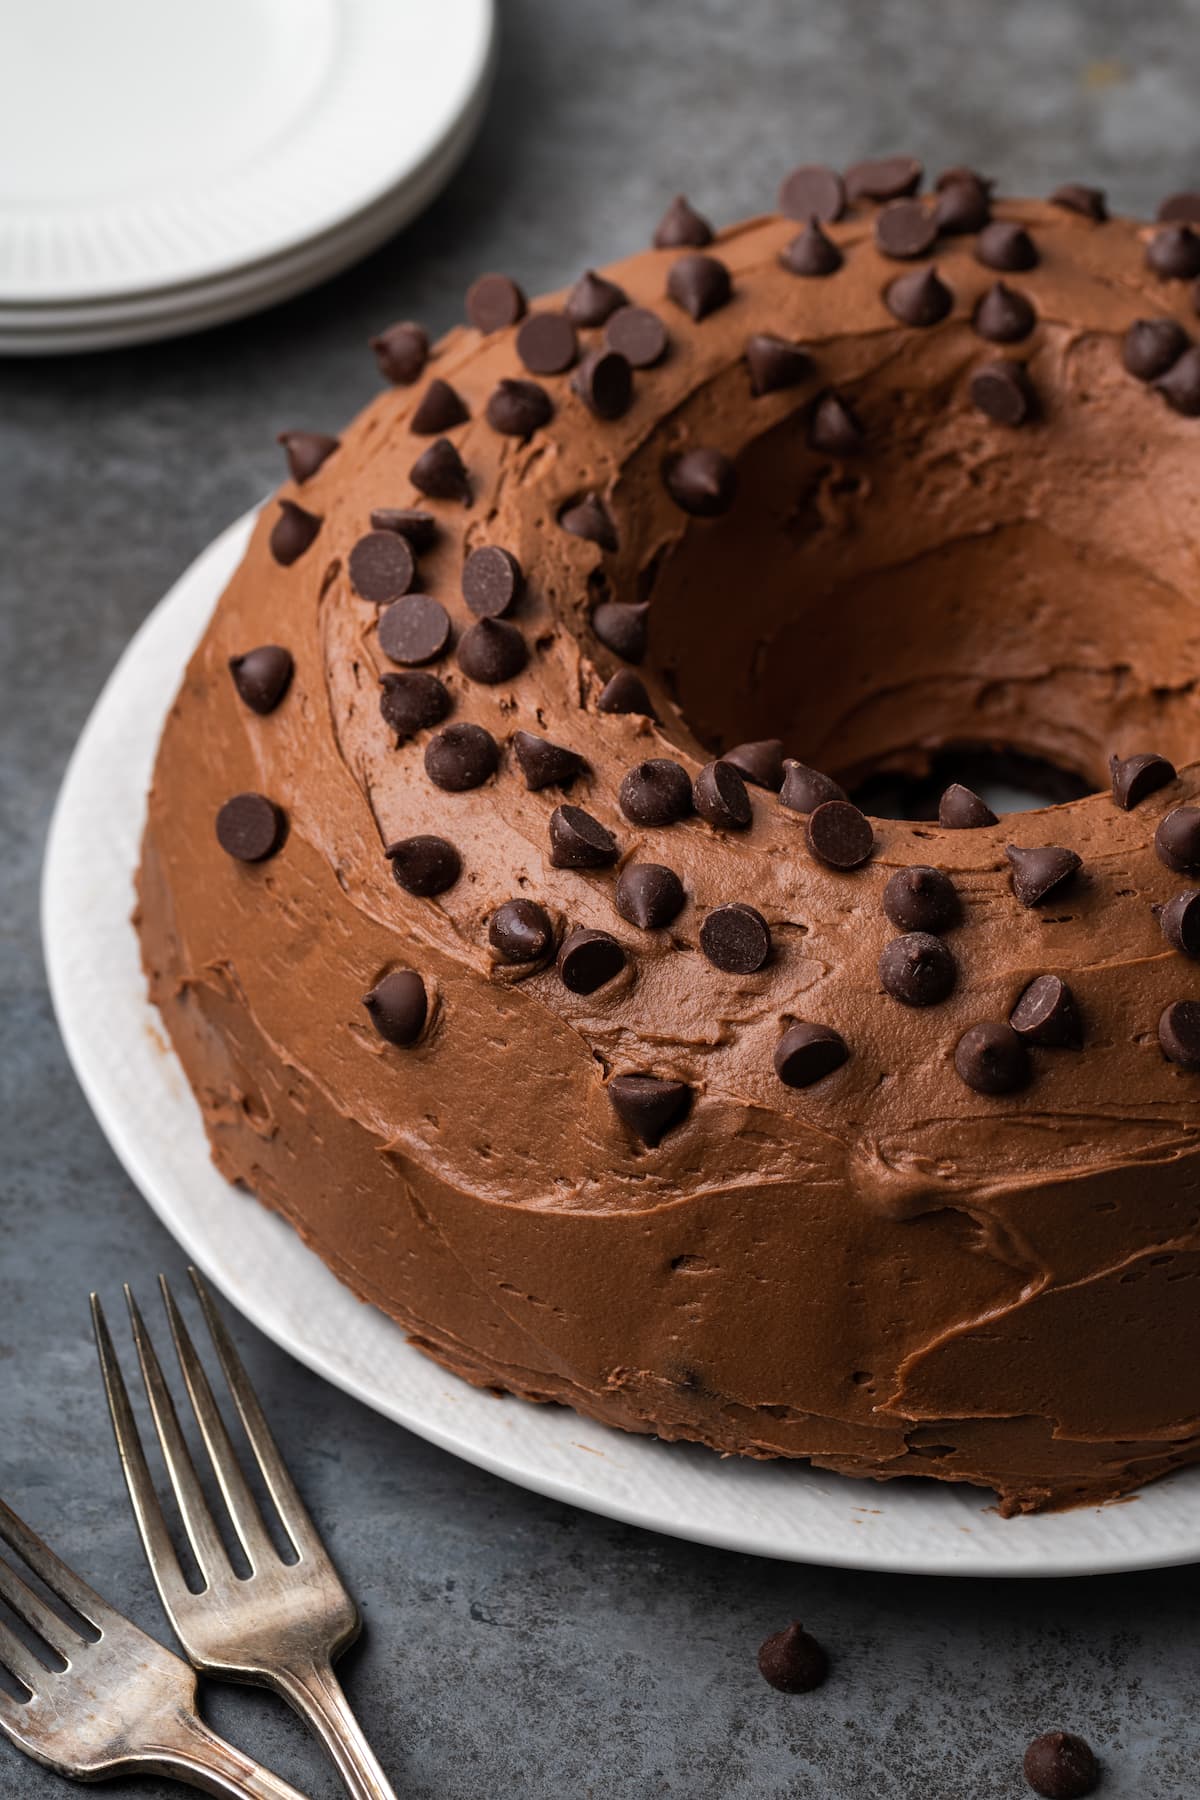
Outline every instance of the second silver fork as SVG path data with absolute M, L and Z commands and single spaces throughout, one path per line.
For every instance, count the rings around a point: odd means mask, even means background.
M 270 1497 L 298 1559 L 290 1564 L 279 1555 L 243 1473 L 199 1357 L 165 1278 L 160 1276 L 162 1297 L 188 1395 L 234 1531 L 252 1573 L 245 1579 L 235 1571 L 201 1486 L 158 1358 L 132 1292 L 125 1290 L 139 1362 L 166 1469 L 203 1588 L 194 1593 L 187 1584 L 155 1489 L 102 1307 L 95 1294 L 91 1298 L 95 1334 L 120 1458 L 141 1537 L 164 1609 L 190 1661 L 200 1670 L 273 1689 L 284 1697 L 318 1734 L 353 1800 L 397 1800 L 333 1672 L 332 1661 L 359 1633 L 361 1622 L 357 1607 L 338 1576 L 277 1448 L 240 1358 L 200 1275 L 189 1269 L 230 1393 Z

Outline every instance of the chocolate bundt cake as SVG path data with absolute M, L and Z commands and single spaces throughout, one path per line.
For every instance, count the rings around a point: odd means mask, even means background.
M 151 989 L 202 1109 L 218 1167 L 284 1216 L 344 1281 L 459 1376 L 626 1429 L 878 1478 L 919 1475 L 994 1487 L 1008 1512 L 1109 1498 L 1200 1456 L 1200 328 L 1200 196 L 1176 196 L 1153 227 L 1109 217 L 1101 193 L 1071 185 L 1044 202 L 997 201 L 981 176 L 954 169 L 923 195 L 919 164 L 902 159 L 788 175 L 775 212 L 716 232 L 680 198 L 644 251 L 531 306 L 511 278 L 485 274 L 466 296 L 467 322 L 432 347 L 417 325 L 394 325 L 373 346 L 390 384 L 341 438 L 284 433 L 291 479 L 264 513 L 170 709 L 149 801 L 138 916 Z M 1074 798 L 1001 818 L 960 778 L 928 819 L 870 816 L 878 778 L 922 778 L 978 750 L 1016 753 L 1059 771 Z

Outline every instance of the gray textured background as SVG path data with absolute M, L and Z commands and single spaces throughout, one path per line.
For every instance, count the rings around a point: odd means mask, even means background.
M 1074 178 L 1103 182 L 1120 208 L 1149 209 L 1162 192 L 1200 180 L 1200 4 L 837 0 L 501 0 L 504 26 L 496 94 L 478 146 L 447 192 L 416 226 L 350 274 L 260 318 L 175 344 L 73 360 L 0 364 L 0 1121 L 0 1491 L 145 1626 L 162 1630 L 119 1481 L 86 1326 L 86 1291 L 95 1284 L 116 1304 L 126 1277 L 148 1298 L 157 1269 L 182 1275 L 182 1257 L 122 1175 L 74 1086 L 48 1006 L 36 927 L 36 883 L 49 808 L 72 743 L 119 650 L 180 569 L 281 473 L 274 431 L 296 424 L 336 429 L 377 387 L 365 336 L 396 316 L 447 327 L 480 268 L 507 268 L 533 292 L 644 241 L 665 200 L 680 187 L 720 221 L 770 204 L 779 174 L 795 161 L 912 148 L 932 166 L 973 161 L 1019 192 Z M 515 1491 L 359 1409 L 244 1327 L 239 1337 L 296 1473 L 370 1622 L 346 1669 L 351 1692 L 403 1796 L 746 1796 L 1018 1797 L 1023 1743 L 1037 1730 L 1060 1724 L 1087 1733 L 1105 1758 L 1105 1795 L 1180 1800 L 1200 1790 L 1200 1571 L 1029 1586 L 886 1579 L 773 1565 L 662 1540 Z M 209 1689 L 209 1717 L 315 1796 L 333 1795 L 335 1782 L 283 1705 L 238 1690 Z M 819 1695 L 789 1700 L 760 1682 L 753 1657 L 763 1635 L 798 1614 L 831 1648 L 835 1673 Z M 0 1795 L 38 1800 L 66 1789 L 0 1745 Z M 119 1784 L 112 1793 L 167 1793 L 167 1786 Z M 396 104 L 421 71 L 397 71 Z

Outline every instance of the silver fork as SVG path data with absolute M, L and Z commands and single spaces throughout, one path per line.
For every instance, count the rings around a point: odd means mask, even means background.
M 188 1395 L 234 1531 L 251 1570 L 249 1579 L 236 1574 L 203 1493 L 154 1347 L 129 1287 L 125 1290 L 141 1371 L 174 1496 L 203 1584 L 200 1593 L 189 1589 L 163 1517 L 100 1301 L 91 1295 L 95 1333 L 117 1445 L 141 1537 L 164 1609 L 189 1659 L 200 1670 L 271 1688 L 283 1696 L 319 1736 L 353 1800 L 397 1800 L 333 1672 L 332 1659 L 357 1636 L 362 1623 L 287 1470 L 235 1347 L 197 1270 L 189 1271 L 232 1398 L 275 1509 L 299 1560 L 290 1565 L 281 1559 L 245 1480 L 206 1375 L 165 1277 L 159 1276 L 162 1297 Z
M 4 1557 L 0 1557 L 0 1597 L 66 1666 L 61 1670 L 49 1669 L 11 1625 L 0 1618 L 0 1661 L 29 1697 L 20 1699 L 0 1688 L 0 1730 L 22 1751 L 61 1774 L 88 1782 L 119 1775 L 164 1774 L 224 1800 L 306 1800 L 301 1793 L 212 1732 L 197 1715 L 195 1674 L 189 1666 L 113 1609 L 69 1568 L 1 1501 L 0 1538 L 42 1583 L 100 1635 L 93 1642 L 67 1623 Z

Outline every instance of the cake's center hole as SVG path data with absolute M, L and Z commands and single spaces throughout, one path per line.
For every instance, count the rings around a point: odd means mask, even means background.
M 925 771 L 879 770 L 854 783 L 851 796 L 865 811 L 877 817 L 910 820 L 936 820 L 940 797 L 951 784 L 959 783 L 976 792 L 998 814 L 1032 809 L 1079 799 L 1095 789 L 1089 781 L 1043 758 L 1012 749 L 954 744 L 930 756 Z

